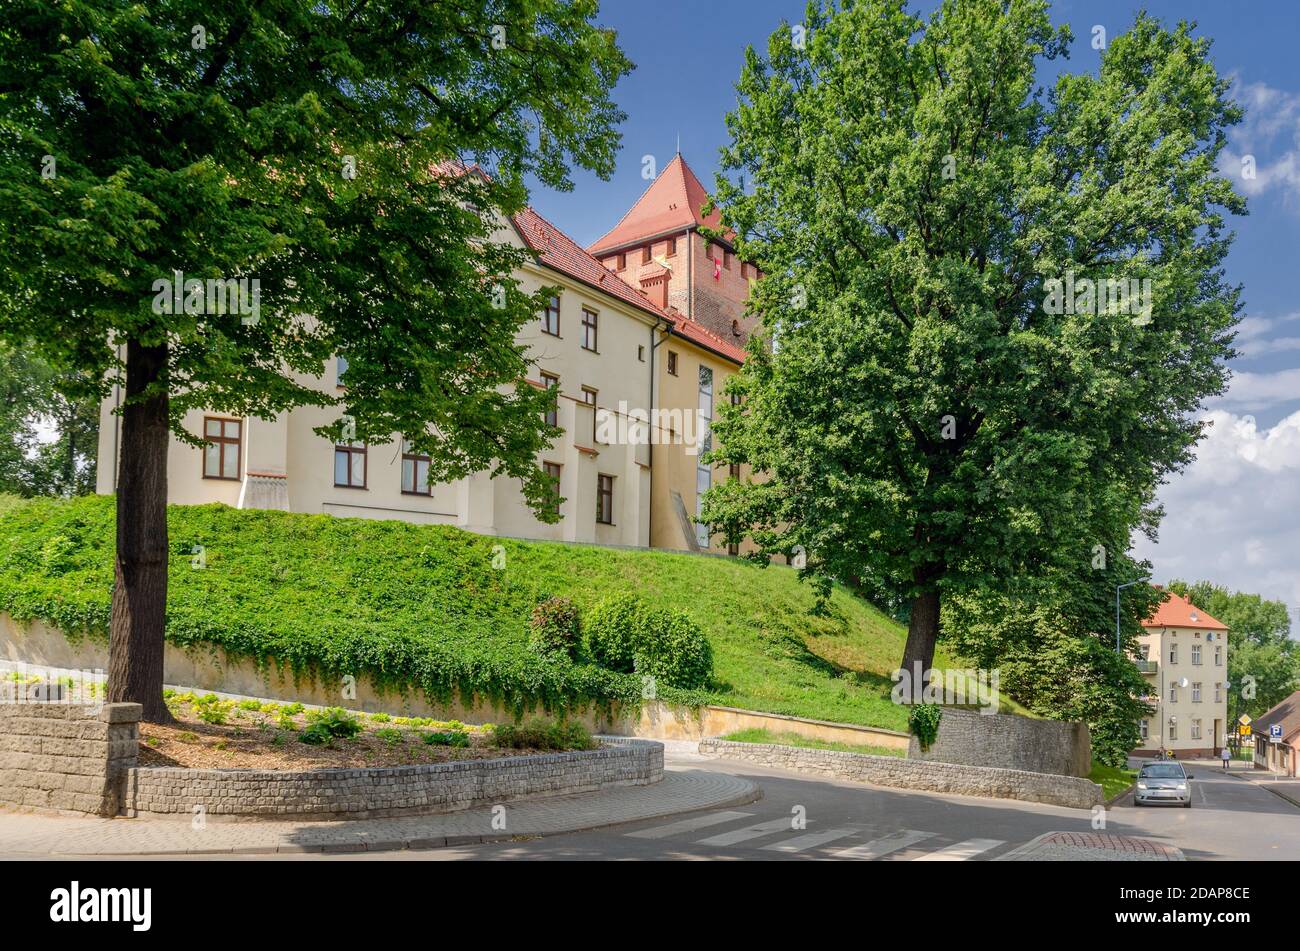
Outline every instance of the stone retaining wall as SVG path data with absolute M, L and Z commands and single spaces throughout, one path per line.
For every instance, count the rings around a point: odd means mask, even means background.
M 988 714 L 946 706 L 942 712 L 935 741 L 928 751 L 922 752 L 916 737 L 911 738 L 908 759 L 1083 777 L 1087 777 L 1091 769 L 1090 733 L 1086 724 L 1081 722 L 1038 719 L 1006 714 Z
M 138 704 L 68 704 L 53 702 L 0 703 L 0 801 L 15 805 L 110 816 L 119 814 L 122 803 L 122 788 L 126 772 L 136 764 L 138 752 L 138 725 L 143 707 Z
M 935 792 L 1023 800 L 1086 809 L 1102 803 L 1102 786 L 1085 779 L 1018 770 L 972 766 L 788 746 L 733 742 L 707 737 L 698 744 L 700 754 L 744 761 L 840 779 Z
M 127 771 L 124 810 L 127 816 L 164 814 L 187 818 L 199 813 L 213 817 L 257 817 L 283 819 L 359 819 L 448 812 L 514 800 L 591 791 L 610 786 L 652 784 L 663 778 L 663 745 L 657 742 L 605 737 L 597 750 L 377 769 L 325 769 L 306 771 L 211 770 L 175 768 L 134 768 Z

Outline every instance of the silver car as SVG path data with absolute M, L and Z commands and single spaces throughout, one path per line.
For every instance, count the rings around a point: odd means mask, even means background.
M 1153 804 L 1168 804 L 1191 808 L 1190 780 L 1194 777 L 1186 773 L 1181 763 L 1173 761 L 1165 761 L 1147 764 L 1141 767 L 1137 778 L 1134 801 L 1137 806 Z

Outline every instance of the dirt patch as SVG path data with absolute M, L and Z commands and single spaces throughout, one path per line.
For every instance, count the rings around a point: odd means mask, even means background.
M 378 721 L 363 713 L 346 714 L 361 729 L 352 737 L 334 736 L 315 744 L 302 741 L 319 715 L 289 705 L 269 704 L 257 707 L 188 694 L 168 697 L 168 706 L 178 723 L 171 725 L 140 723 L 140 767 L 165 767 L 288 770 L 397 767 L 471 759 L 492 759 L 555 751 L 531 749 L 503 749 L 493 745 L 492 730 L 415 718 L 399 722 L 381 716 Z M 440 744 L 425 741 L 431 734 Z M 467 745 L 441 745 L 448 742 Z

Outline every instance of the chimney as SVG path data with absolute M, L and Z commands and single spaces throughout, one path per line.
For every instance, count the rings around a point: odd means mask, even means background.
M 652 303 L 663 310 L 667 310 L 669 273 L 662 272 L 642 277 L 639 282 L 642 291 Z

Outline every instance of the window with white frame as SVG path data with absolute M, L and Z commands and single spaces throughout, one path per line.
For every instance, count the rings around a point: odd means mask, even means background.
M 1191 663 L 1194 665 L 1201 665 L 1202 659 L 1202 645 L 1193 645 L 1191 649 Z
M 1171 684 L 1169 691 L 1169 702 L 1176 703 L 1178 698 L 1177 694 L 1178 688 L 1176 684 Z
M 1171 643 L 1169 653 L 1169 664 L 1178 664 L 1178 646 L 1176 642 L 1175 643 Z
M 1168 726 L 1168 738 L 1170 741 L 1177 740 L 1177 724 L 1175 718 L 1170 718 Z
M 1193 719 L 1191 722 L 1191 739 L 1198 740 L 1202 738 L 1201 719 Z
M 1149 721 L 1146 719 L 1140 719 L 1140 735 L 1142 740 L 1145 741 L 1149 739 Z
M 710 489 L 712 480 L 712 469 L 710 464 L 704 462 L 705 454 L 711 450 L 711 422 L 713 406 L 713 369 L 700 364 L 698 373 L 699 395 L 698 400 L 701 443 L 696 457 L 697 465 L 697 479 L 696 512 L 697 516 L 703 511 L 703 495 Z M 709 530 L 707 524 L 697 523 L 695 527 L 697 543 L 701 549 L 709 546 Z
M 1201 682 L 1193 682 L 1191 686 L 1192 692 L 1192 702 L 1197 703 L 1201 702 L 1202 686 Z

